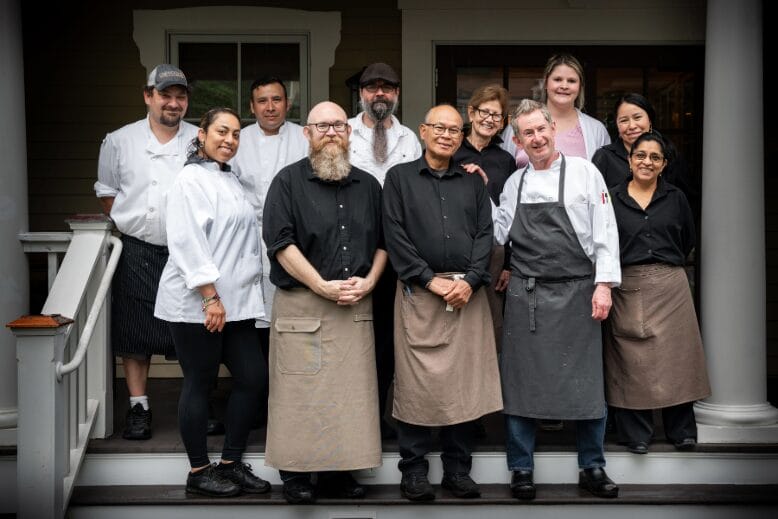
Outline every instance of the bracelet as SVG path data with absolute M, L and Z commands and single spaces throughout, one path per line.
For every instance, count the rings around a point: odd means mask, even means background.
M 205 312 L 206 308 L 219 301 L 220 301 L 220 296 L 216 292 L 213 296 L 203 297 L 201 301 L 202 307 L 202 311 Z

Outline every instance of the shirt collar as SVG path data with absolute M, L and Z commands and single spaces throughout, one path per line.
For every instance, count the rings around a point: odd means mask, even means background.
M 309 157 L 304 164 L 305 171 L 306 177 L 309 181 L 316 181 L 326 185 L 345 185 L 349 184 L 353 182 L 359 182 L 359 179 L 353 175 L 354 170 L 353 165 L 347 177 L 336 182 L 330 181 L 326 181 L 317 176 L 314 171 Z
M 267 135 L 262 129 L 259 124 L 259 120 L 255 122 L 256 126 L 258 132 L 261 137 L 283 137 L 288 131 L 288 127 L 286 119 L 279 128 L 278 134 L 274 135 Z
M 417 165 L 417 171 L 420 175 L 425 172 L 430 175 L 437 178 L 435 171 L 431 168 L 426 160 L 425 151 L 423 150 L 422 155 L 418 160 Z M 443 175 L 443 177 L 448 177 L 456 175 L 464 175 L 465 172 L 460 165 L 453 163 L 453 157 L 449 162 L 449 166 Z
M 146 123 L 144 126 L 147 141 L 146 150 L 155 155 L 177 155 L 181 147 L 177 144 L 170 144 L 184 138 L 183 127 L 184 123 L 183 119 L 179 124 L 176 134 L 171 140 L 164 144 L 160 143 L 156 136 L 151 129 L 150 116 L 147 112 Z

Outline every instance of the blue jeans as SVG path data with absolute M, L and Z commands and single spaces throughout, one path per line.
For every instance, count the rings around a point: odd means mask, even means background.
M 533 456 L 535 445 L 536 419 L 513 415 L 505 415 L 506 433 L 506 457 L 509 470 L 534 470 Z M 575 420 L 576 426 L 576 438 L 578 457 L 578 464 L 581 469 L 602 467 L 606 465 L 603 447 L 607 415 L 599 419 L 583 420 Z

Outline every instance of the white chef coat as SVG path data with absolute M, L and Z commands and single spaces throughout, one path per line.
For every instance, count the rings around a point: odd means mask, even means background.
M 98 164 L 98 179 L 94 186 L 97 197 L 115 197 L 110 215 L 119 232 L 158 246 L 166 244 L 165 228 L 161 216 L 166 192 L 185 163 L 188 147 L 197 134 L 197 126 L 181 121 L 177 134 L 165 144 L 161 144 L 153 134 L 148 117 L 107 134 L 101 146 Z
M 614 212 L 606 185 L 598 169 L 590 162 L 579 157 L 566 157 L 566 168 L 564 192 L 566 212 L 583 250 L 595 265 L 595 283 L 606 282 L 618 287 L 621 279 L 618 232 Z M 535 170 L 531 163 L 524 177 L 524 185 L 521 196 L 521 202 L 526 204 L 558 201 L 561 153 L 548 170 Z M 519 170 L 508 178 L 501 194 L 499 207 L 492 202 L 492 212 L 495 240 L 502 245 L 508 241 L 517 205 L 519 184 L 523 170 Z
M 227 322 L 264 317 L 261 286 L 262 266 L 256 220 L 254 211 L 234 173 L 221 170 L 216 162 L 190 163 L 184 167 L 168 191 L 165 216 L 168 239 L 169 258 L 161 276 L 154 314 L 158 318 L 172 322 L 202 323 L 204 318 L 198 286 L 214 283 L 225 309 Z
M 257 122 L 242 129 L 239 150 L 232 162 L 233 171 L 246 191 L 247 198 L 254 207 L 262 249 L 261 255 L 263 266 L 263 282 L 265 317 L 257 323 L 258 327 L 267 328 L 272 314 L 272 305 L 275 289 L 269 278 L 270 264 L 266 252 L 266 247 L 261 238 L 263 206 L 270 184 L 277 173 L 284 167 L 306 157 L 309 151 L 309 143 L 304 134 L 302 126 L 286 120 L 280 128 L 277 135 L 266 135 Z
M 587 158 L 590 161 L 597 150 L 601 147 L 611 143 L 610 136 L 602 122 L 576 109 L 581 130 L 583 135 Z M 516 158 L 519 150 L 512 138 L 514 134 L 512 126 L 508 125 L 502 133 L 503 142 L 500 146 Z M 569 156 L 569 152 L 563 149 L 557 149 Z
M 414 132 L 401 124 L 395 116 L 391 116 L 392 122 L 391 127 L 386 129 L 387 145 L 387 160 L 383 163 L 376 162 L 373 153 L 373 129 L 364 125 L 362 117 L 365 112 L 360 112 L 357 116 L 348 120 L 352 130 L 350 138 L 350 161 L 352 165 L 369 173 L 376 177 L 382 186 L 387 172 L 394 165 L 415 160 L 421 156 L 422 151 L 421 146 Z

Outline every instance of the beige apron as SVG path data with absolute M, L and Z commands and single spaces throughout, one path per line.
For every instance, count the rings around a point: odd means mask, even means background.
M 395 378 L 393 412 L 394 418 L 407 423 L 426 426 L 443 426 L 465 422 L 502 409 L 500 381 L 492 322 L 486 295 L 483 289 L 476 291 L 466 305 L 458 310 L 446 311 L 446 303 L 442 298 L 414 284 L 409 291 L 402 282 L 398 282 L 395 303 Z
M 708 380 L 702 343 L 687 277 L 684 268 L 661 264 L 623 267 L 621 287 L 612 291 L 613 306 L 607 323 L 604 353 L 606 389 L 606 401 L 613 406 L 629 409 L 653 409 L 667 407 L 704 398 L 711 394 Z
M 266 465 L 282 470 L 305 472 L 336 470 L 354 470 L 381 466 L 381 450 L 371 297 L 366 297 L 354 306 L 340 306 L 305 289 L 278 289 L 274 298 L 270 338 L 269 375 L 269 403 L 266 454 Z

